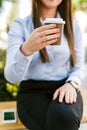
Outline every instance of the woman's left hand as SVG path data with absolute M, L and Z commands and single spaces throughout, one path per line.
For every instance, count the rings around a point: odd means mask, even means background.
M 56 90 L 53 96 L 53 100 L 58 99 L 60 103 L 64 101 L 65 98 L 65 103 L 70 104 L 72 104 L 76 102 L 77 95 L 76 90 L 72 85 L 69 84 L 71 83 L 65 83 L 65 84 Z

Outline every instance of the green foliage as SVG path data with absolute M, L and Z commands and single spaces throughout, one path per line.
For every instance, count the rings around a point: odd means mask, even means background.
M 11 84 L 6 81 L 4 77 L 4 69 L 6 57 L 6 50 L 4 50 L 0 49 L 0 101 L 9 101 L 16 100 L 17 93 L 19 88 L 19 83 L 15 84 Z
M 2 7 L 2 0 L 0 0 L 0 7 Z
M 4 50 L 0 49 L 0 101 L 5 101 L 16 100 L 16 98 L 19 86 L 19 82 L 18 84 L 11 84 L 6 81 L 4 77 L 4 70 L 6 58 L 6 50 Z M 9 19 L 10 23 L 8 24 L 11 24 L 16 16 L 17 15 L 17 11 L 18 7 L 17 4 L 18 0 L 10 0 L 8 1 L 12 1 L 12 9 L 11 10 Z M 2 5 L 2 0 L 0 0 L 0 5 Z
M 4 50 L 0 49 L 0 73 L 3 73 L 4 69 L 5 62 L 6 56 L 6 50 Z
M 17 15 L 18 8 L 17 4 L 17 0 L 13 0 L 12 7 L 11 9 L 9 19 L 11 25 L 12 23 L 16 17 Z
M 73 4 L 75 12 L 77 10 L 81 10 L 87 12 L 87 0 L 73 0 Z
M 12 0 L 13 3 L 16 3 L 18 1 L 16 0 Z
M 15 84 L 6 83 L 6 89 L 11 95 L 15 100 L 16 98 L 19 87 L 19 83 Z

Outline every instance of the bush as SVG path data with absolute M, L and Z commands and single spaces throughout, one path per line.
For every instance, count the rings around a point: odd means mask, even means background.
M 4 77 L 4 69 L 6 58 L 6 50 L 4 50 L 0 49 L 0 101 L 5 101 L 16 100 L 17 93 L 19 88 L 19 83 L 15 84 L 11 84 L 6 81 Z M 18 9 L 17 2 L 19 1 L 15 0 L 8 0 L 12 2 L 12 7 L 9 17 L 10 25 L 11 23 L 11 21 L 12 23 L 17 14 Z M 2 0 L 0 0 L 0 5 L 2 5 Z M 11 25 L 7 26 L 10 27 L 10 26 Z
M 17 94 L 19 87 L 19 83 L 15 84 L 11 84 L 5 80 L 4 75 L 4 69 L 6 58 L 6 50 L 4 50 L 0 49 L 0 101 L 9 101 L 16 100 Z
M 87 0 L 73 0 L 73 5 L 75 12 L 77 10 L 81 10 L 87 12 Z

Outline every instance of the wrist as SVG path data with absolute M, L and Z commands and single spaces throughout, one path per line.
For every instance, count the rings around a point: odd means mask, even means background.
M 25 44 L 22 44 L 20 48 L 20 50 L 25 56 L 29 56 L 33 54 L 33 53 L 29 51 L 29 48 L 28 50 Z
M 68 83 L 74 88 L 77 90 L 79 90 L 79 88 L 78 84 L 74 81 L 71 80 L 66 83 Z

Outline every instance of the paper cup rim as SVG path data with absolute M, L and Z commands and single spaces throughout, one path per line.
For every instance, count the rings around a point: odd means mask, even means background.
M 45 19 L 44 24 L 47 23 L 56 23 L 65 24 L 65 21 L 61 18 L 46 18 L 46 21 Z

